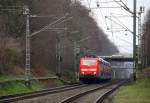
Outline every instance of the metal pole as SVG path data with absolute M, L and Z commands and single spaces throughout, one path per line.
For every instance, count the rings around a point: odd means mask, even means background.
M 58 73 L 60 77 L 61 75 L 61 50 L 60 37 L 58 40 Z
M 61 47 L 60 40 L 58 32 L 56 35 L 56 53 L 57 65 L 56 76 L 57 74 L 60 78 L 61 74 Z
M 77 47 L 76 41 L 74 41 L 74 68 L 75 76 L 75 80 L 77 80 L 77 61 L 76 52 L 76 47 L 77 49 L 76 45 Z
M 136 80 L 136 68 L 137 66 L 136 53 L 137 55 L 136 50 L 136 0 L 134 0 L 133 3 L 133 52 L 134 66 L 134 72 L 133 77 L 134 75 L 134 80 Z
M 141 67 L 141 12 L 139 12 L 138 15 L 138 68 L 140 71 Z
M 29 13 L 29 9 L 26 5 L 25 8 L 23 9 L 25 9 L 24 13 L 26 16 L 26 56 L 25 54 L 26 58 L 25 62 L 26 60 L 25 67 L 25 75 L 26 85 L 29 86 L 30 86 L 30 78 L 31 74 L 30 63 L 30 35 L 29 24 L 29 20 L 30 14 Z
M 144 69 L 143 65 L 144 61 L 143 63 L 143 48 L 142 35 L 142 30 L 141 17 L 142 17 L 141 14 L 144 13 L 144 7 L 142 6 L 140 6 L 140 11 L 138 13 L 138 68 L 141 72 L 143 67 Z

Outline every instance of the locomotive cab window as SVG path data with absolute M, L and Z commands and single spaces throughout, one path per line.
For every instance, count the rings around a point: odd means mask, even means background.
M 82 65 L 96 65 L 97 61 L 95 60 L 82 60 Z

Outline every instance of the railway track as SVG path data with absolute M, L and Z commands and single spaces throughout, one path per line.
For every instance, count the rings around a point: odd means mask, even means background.
M 93 103 L 101 103 L 106 99 L 107 99 L 109 95 L 110 95 L 124 83 L 122 82 L 123 83 L 118 83 L 116 86 L 108 88 L 106 88 L 107 90 L 108 91 L 104 92 L 104 94 L 98 97 Z
M 110 93 L 119 87 L 123 82 L 115 81 L 111 81 L 113 82 L 109 82 L 98 84 L 94 84 L 90 85 L 84 84 L 80 84 L 68 85 L 60 87 L 53 88 L 47 89 L 40 91 L 38 91 L 30 93 L 26 93 L 13 95 L 5 96 L 0 97 L 0 103 L 6 103 L 10 102 L 21 103 L 56 103 L 101 103 L 109 94 Z
M 63 100 L 60 102 L 58 103 L 102 103 L 103 100 L 107 98 L 105 97 L 107 97 L 114 91 L 118 88 L 124 83 L 126 82 L 124 81 L 119 81 L 115 82 L 112 82 L 104 85 L 100 85 L 99 87 L 94 88 L 90 90 L 88 90 L 84 92 L 78 94 L 67 98 Z
M 4 103 L 13 102 L 17 101 L 31 98 L 35 97 L 42 96 L 49 94 L 57 93 L 65 91 L 74 89 L 83 87 L 87 86 L 85 84 L 81 84 L 77 83 L 79 84 L 68 85 L 59 87 L 46 89 L 39 91 L 32 92 L 28 93 L 17 94 L 13 95 L 1 96 L 0 99 L 0 103 Z

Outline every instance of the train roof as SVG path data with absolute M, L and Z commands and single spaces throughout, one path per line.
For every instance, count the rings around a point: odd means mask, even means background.
M 80 60 L 84 59 L 87 60 L 85 59 L 93 60 L 94 60 L 94 59 L 99 61 L 107 65 L 110 65 L 110 63 L 100 57 L 95 57 L 97 58 L 91 57 L 84 57 L 79 59 L 82 59 Z
M 83 57 L 81 58 L 79 59 L 97 59 L 99 58 L 89 57 Z
M 111 64 L 110 63 L 103 59 L 99 57 L 98 56 L 98 60 L 107 64 Z

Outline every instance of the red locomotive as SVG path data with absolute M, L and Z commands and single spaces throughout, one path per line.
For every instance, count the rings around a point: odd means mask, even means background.
M 111 79 L 111 70 L 110 63 L 106 61 L 101 58 L 97 57 L 98 58 L 80 58 L 80 65 L 79 76 L 79 80 L 84 82 L 91 81 L 91 80 L 94 81 L 108 80 Z

